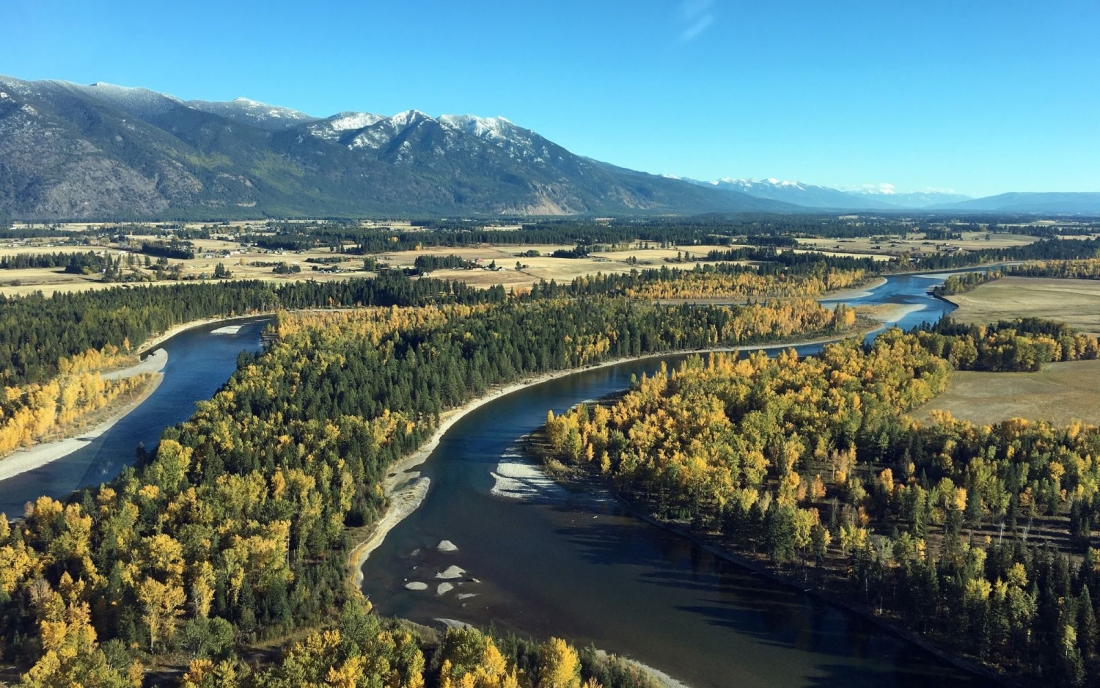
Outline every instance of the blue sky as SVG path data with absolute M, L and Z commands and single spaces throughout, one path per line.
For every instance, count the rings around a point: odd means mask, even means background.
M 348 109 L 386 114 L 413 108 L 435 115 L 452 112 L 506 117 L 579 153 L 634 169 L 706 179 L 722 177 L 776 177 L 841 187 L 889 183 L 901 191 L 937 188 L 981 195 L 1010 191 L 1100 191 L 1100 2 L 1096 0 L 807 1 L 639 0 L 556 0 L 544 3 L 445 0 L 416 2 L 250 1 L 213 2 L 6 0 L 0 4 L 0 73 L 22 78 L 139 85 L 187 98 L 222 100 L 244 96 L 324 116 Z

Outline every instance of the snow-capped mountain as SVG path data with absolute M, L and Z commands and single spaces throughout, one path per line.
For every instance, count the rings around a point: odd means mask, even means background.
M 910 192 L 898 192 L 892 184 L 885 183 L 876 185 L 869 185 L 847 190 L 850 194 L 858 196 L 876 198 L 903 208 L 925 208 L 940 205 L 949 205 L 971 200 L 973 197 L 947 190 L 929 190 Z
M 187 106 L 210 113 L 219 115 L 228 119 L 252 125 L 270 131 L 282 131 L 297 125 L 315 121 L 319 118 L 288 108 L 275 106 L 241 97 L 225 102 L 195 100 L 187 101 Z
M 759 198 L 779 201 L 810 209 L 835 210 L 909 210 L 935 207 L 939 208 L 948 207 L 971 199 L 971 197 L 947 191 L 897 192 L 893 184 L 868 185 L 846 189 L 839 189 L 795 181 L 782 180 L 775 178 L 758 179 L 752 178 L 737 179 L 727 177 L 712 181 L 686 180 L 698 184 L 712 186 L 719 189 L 739 192 Z
M 47 82 L 76 94 L 80 94 L 140 118 L 146 118 L 160 115 L 180 106 L 184 102 L 176 97 L 137 87 L 126 87 L 100 82 L 89 85 L 83 85 L 60 81 Z
M 868 197 L 860 198 L 832 188 L 795 181 L 787 181 L 774 178 L 760 179 L 734 179 L 729 177 L 705 183 L 720 189 L 743 193 L 756 197 L 789 203 L 808 208 L 833 209 L 896 209 L 897 207 L 885 201 Z
M 26 218 L 209 217 L 274 215 L 455 214 L 504 214 L 509 215 L 678 213 L 797 210 L 794 206 L 615 167 L 574 154 L 538 134 L 504 119 L 457 115 L 431 116 L 412 109 L 390 116 L 347 111 L 321 120 L 293 110 L 242 99 L 226 102 L 188 101 L 143 89 L 99 84 L 84 86 L 53 81 L 31 82 L 0 76 L 0 213 Z

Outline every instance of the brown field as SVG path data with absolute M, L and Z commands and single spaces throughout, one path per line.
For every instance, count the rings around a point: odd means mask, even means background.
M 1020 317 L 1037 317 L 1063 321 L 1083 332 L 1100 333 L 1100 281 L 1038 278 L 1014 278 L 1001 279 L 981 286 L 971 292 L 951 296 L 950 300 L 960 306 L 951 316 L 963 323 L 982 324 Z
M 627 273 L 634 269 L 658 268 L 664 266 L 692 269 L 696 263 L 674 263 L 679 251 L 701 257 L 712 250 L 731 248 L 716 246 L 694 246 L 689 249 L 663 249 L 657 248 L 594 253 L 590 257 L 578 259 L 553 258 L 549 255 L 557 249 L 572 249 L 574 245 L 448 247 L 438 247 L 415 251 L 389 252 L 373 256 L 383 264 L 410 269 L 419 255 L 457 255 L 469 261 L 479 261 L 484 267 L 495 261 L 499 270 L 437 270 L 430 276 L 463 281 L 479 288 L 502 284 L 506 287 L 526 288 L 541 280 L 568 283 L 578 276 Z M 171 265 L 182 263 L 184 276 L 211 275 L 219 262 L 232 272 L 233 279 L 259 279 L 272 282 L 311 280 L 330 281 L 370 275 L 362 270 L 363 256 L 335 254 L 324 248 L 300 252 L 286 251 L 267 251 L 253 247 L 243 248 L 237 242 L 223 239 L 194 240 L 196 258 L 184 261 L 170 260 Z M 38 290 L 46 294 L 111 287 L 115 285 L 101 282 L 98 277 L 66 274 L 62 268 L 0 271 L 0 295 L 24 295 Z M 0 256 L 21 253 L 107 251 L 113 256 L 125 255 L 126 251 L 117 247 L 55 246 L 47 240 L 34 244 L 0 246 Z M 307 258 L 342 256 L 338 274 L 312 270 Z M 255 263 L 280 263 L 299 263 L 303 272 L 287 275 L 275 275 L 271 266 L 260 266 Z M 536 250 L 543 254 L 537 257 L 518 257 L 521 252 Z M 517 261 L 526 267 L 515 270 Z M 626 262 L 636 257 L 637 263 Z M 135 243 L 143 237 L 134 236 Z
M 1038 373 L 995 373 L 966 371 L 954 373 L 948 391 L 916 410 L 912 415 L 919 419 L 927 419 L 932 410 L 944 410 L 956 417 L 980 424 L 990 424 L 1013 418 L 1025 418 L 1031 420 L 1046 420 L 1063 426 L 1077 419 L 1091 424 L 1100 424 L 1100 361 L 1075 361 L 1048 364 Z
M 962 239 L 946 241 L 925 240 L 922 234 L 913 232 L 903 239 L 899 234 L 880 241 L 867 237 L 846 239 L 828 238 L 814 238 L 798 239 L 800 245 L 835 252 L 834 255 L 863 254 L 872 254 L 890 256 L 906 253 L 947 253 L 958 249 L 967 250 L 974 250 L 986 248 L 1003 248 L 1031 244 L 1039 239 L 1033 236 L 997 233 L 989 235 L 984 232 L 962 232 Z

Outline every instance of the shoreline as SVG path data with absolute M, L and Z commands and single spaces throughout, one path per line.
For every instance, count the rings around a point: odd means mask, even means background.
M 278 311 L 268 311 L 234 316 L 208 318 L 186 322 L 175 326 L 166 331 L 151 338 L 137 347 L 134 352 L 139 358 L 149 352 L 153 351 L 162 344 L 173 337 L 185 331 L 207 325 L 225 322 L 226 323 L 237 320 L 261 317 L 273 317 Z
M 105 420 L 88 431 L 78 432 L 73 436 L 18 449 L 0 460 L 0 481 L 6 480 L 56 461 L 99 441 L 101 437 L 122 419 L 136 409 L 154 393 L 164 379 L 163 374 L 157 371 L 154 378 L 141 395 L 119 409 Z
M 702 349 L 684 349 L 618 358 L 584 366 L 534 375 L 514 383 L 493 389 L 485 394 L 443 414 L 440 424 L 429 440 L 416 451 L 389 468 L 383 484 L 384 491 L 391 504 L 374 525 L 368 535 L 349 550 L 347 562 L 352 569 L 352 581 L 355 589 L 360 589 L 364 576 L 363 569 L 371 553 L 381 545 L 389 532 L 417 509 L 427 496 L 429 479 L 421 476 L 415 468 L 426 462 L 450 428 L 469 413 L 487 403 L 521 390 L 570 375 L 622 364 L 672 356 L 782 349 L 835 342 L 857 336 L 861 338 L 872 332 L 879 331 L 881 327 L 865 328 L 849 334 L 788 342 Z
M 933 641 L 878 616 L 871 610 L 849 602 L 815 585 L 809 586 L 793 577 L 774 570 L 765 563 L 744 556 L 710 541 L 707 537 L 682 526 L 659 519 L 636 506 L 616 491 L 608 490 L 618 503 L 632 516 L 644 522 L 687 540 L 716 557 L 776 583 L 823 601 L 869 621 L 885 631 L 917 646 L 951 665 L 980 677 L 995 681 L 998 685 L 1007 686 L 1015 685 L 1011 677 L 1000 674 L 990 667 L 938 647 Z M 527 461 L 542 468 L 528 456 Z
M 127 415 L 135 410 L 153 394 L 163 381 L 163 371 L 167 364 L 169 356 L 166 350 L 160 347 L 165 341 L 187 330 L 218 323 L 275 315 L 271 312 L 233 316 L 226 318 L 210 318 L 182 323 L 150 339 L 135 349 L 134 354 L 140 360 L 129 367 L 100 374 L 106 380 L 118 380 L 149 372 L 155 376 L 143 393 L 111 414 L 108 418 L 86 431 L 78 431 L 69 436 L 16 449 L 6 456 L 0 458 L 0 481 L 9 479 L 59 460 L 96 442 L 107 432 Z

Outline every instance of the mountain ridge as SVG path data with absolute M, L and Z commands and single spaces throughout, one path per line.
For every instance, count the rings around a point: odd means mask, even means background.
M 0 76 L 0 209 L 13 217 L 41 219 L 170 218 L 239 216 L 428 215 L 590 215 L 764 211 L 787 212 L 797 207 L 704 189 L 687 183 L 593 162 L 503 118 L 450 115 L 435 118 L 413 109 L 390 116 L 345 112 L 324 119 L 246 99 L 225 102 L 186 101 L 145 89 L 100 84 L 85 86 L 55 81 L 30 82 Z
M 140 87 L 127 87 L 98 82 L 87 86 L 56 80 L 26 81 L 0 75 L 0 214 L 27 219 L 198 219 L 265 216 L 632 215 L 762 212 L 990 212 L 1100 215 L 1100 193 L 1013 193 L 977 199 L 941 192 L 894 193 L 893 188 L 845 190 L 772 178 L 704 181 L 638 172 L 579 155 L 505 118 L 464 115 L 431 116 L 413 108 L 390 116 L 348 110 L 324 118 L 242 97 L 224 102 L 182 99 Z

